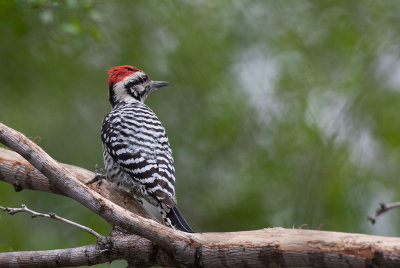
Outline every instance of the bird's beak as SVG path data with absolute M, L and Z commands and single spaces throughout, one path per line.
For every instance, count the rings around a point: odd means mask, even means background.
M 169 83 L 170 82 L 162 81 L 152 81 L 150 82 L 151 90 L 152 91 L 154 91 L 161 87 L 167 86 Z

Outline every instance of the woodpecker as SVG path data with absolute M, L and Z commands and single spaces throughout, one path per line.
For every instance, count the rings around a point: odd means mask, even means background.
M 189 226 L 178 208 L 175 196 L 175 175 L 174 162 L 170 145 L 165 129 L 156 115 L 144 102 L 150 93 L 161 87 L 168 85 L 168 82 L 160 81 L 153 81 L 141 69 L 126 65 L 111 68 L 108 72 L 109 101 L 112 107 L 111 111 L 103 120 L 101 134 L 106 179 L 119 185 L 130 192 L 137 198 L 142 198 L 158 208 L 166 224 L 185 232 L 194 232 Z

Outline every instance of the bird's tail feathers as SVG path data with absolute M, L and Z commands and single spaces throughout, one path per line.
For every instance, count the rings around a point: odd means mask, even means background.
M 173 226 L 179 230 L 190 233 L 194 233 L 194 232 L 190 227 L 184 218 L 177 206 L 176 204 L 174 207 L 170 209 L 169 213 L 167 213 L 166 218 L 170 221 Z

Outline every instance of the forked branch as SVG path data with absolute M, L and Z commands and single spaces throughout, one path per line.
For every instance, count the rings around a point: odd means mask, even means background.
M 400 207 L 400 202 L 394 202 L 392 203 L 380 203 L 380 205 L 379 209 L 377 209 L 375 216 L 369 216 L 368 219 L 372 222 L 370 223 L 375 224 L 378 217 L 387 212 L 393 209 L 398 208 Z

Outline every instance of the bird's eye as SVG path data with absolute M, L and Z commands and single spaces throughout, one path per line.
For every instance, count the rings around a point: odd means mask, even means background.
M 125 87 L 125 88 L 129 90 L 133 88 L 133 87 L 139 83 L 139 81 L 137 80 L 133 81 L 131 81 L 126 84 Z
M 147 81 L 148 80 L 148 76 L 146 74 L 144 75 L 137 78 L 137 79 L 139 83 L 143 83 Z

